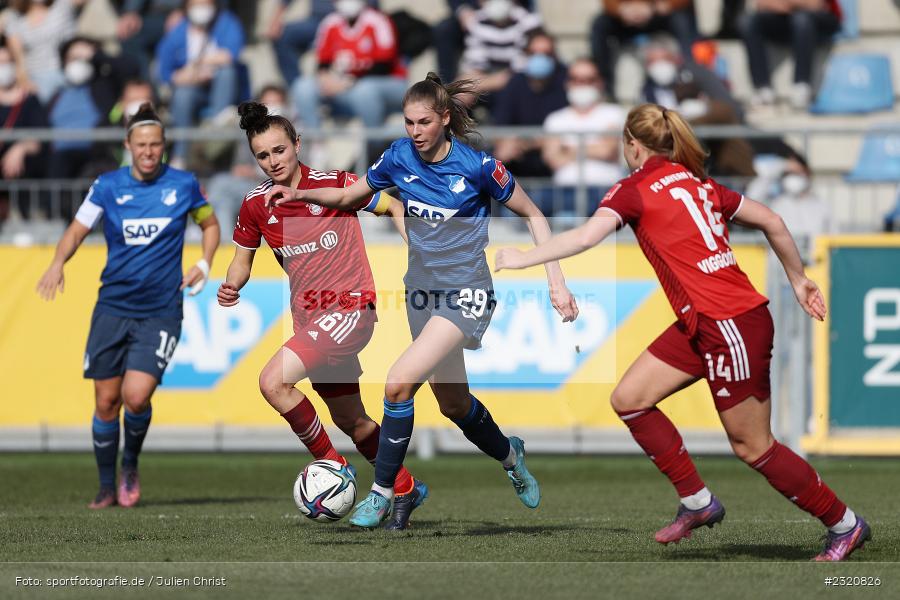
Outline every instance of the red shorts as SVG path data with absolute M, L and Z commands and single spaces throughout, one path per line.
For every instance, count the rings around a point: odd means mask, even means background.
M 732 318 L 718 321 L 701 314 L 698 317 L 698 327 L 694 336 L 689 336 L 681 322 L 677 322 L 664 331 L 648 348 L 653 355 L 669 365 L 699 378 L 705 378 L 713 395 L 717 411 L 722 412 L 736 405 L 751 396 L 762 402 L 770 397 L 770 365 L 773 345 L 774 327 L 771 315 L 765 304 Z
M 295 334 L 283 346 L 296 354 L 304 364 L 314 389 L 322 398 L 332 398 L 360 392 L 358 380 L 363 371 L 359 362 L 358 355 L 371 339 L 377 319 L 374 310 L 363 309 L 348 313 L 336 312 L 325 313 L 301 326 L 295 326 Z

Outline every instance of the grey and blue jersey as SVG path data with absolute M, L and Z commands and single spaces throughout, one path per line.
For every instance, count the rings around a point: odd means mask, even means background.
M 421 158 L 409 137 L 394 142 L 367 171 L 367 183 L 376 191 L 396 186 L 405 209 L 409 249 L 408 269 L 404 281 L 407 287 L 425 290 L 447 290 L 465 288 L 491 288 L 491 276 L 484 251 L 488 243 L 488 230 L 491 198 L 503 203 L 509 200 L 515 187 L 515 180 L 500 161 L 453 138 L 448 155 L 441 161 L 430 163 Z
M 107 262 L 103 271 L 96 310 L 113 316 L 133 318 L 172 317 L 182 318 L 182 255 L 187 218 L 192 213 L 196 221 L 201 221 L 212 212 L 193 174 L 163 165 L 158 177 L 149 181 L 141 181 L 132 176 L 130 166 L 103 174 L 94 181 L 75 219 L 91 229 L 102 215 L 104 219 L 103 229 L 108 248 Z

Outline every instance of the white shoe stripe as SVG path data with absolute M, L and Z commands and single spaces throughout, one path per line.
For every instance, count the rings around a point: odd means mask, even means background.
M 638 417 L 644 414 L 646 414 L 647 410 L 645 410 L 631 414 L 623 416 L 620 415 L 620 419 L 624 421 L 630 420 Z

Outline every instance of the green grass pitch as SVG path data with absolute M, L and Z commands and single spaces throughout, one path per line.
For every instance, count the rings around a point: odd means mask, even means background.
M 820 565 L 807 562 L 821 549 L 822 526 L 770 489 L 764 479 L 733 457 L 698 457 L 697 464 L 705 480 L 727 507 L 725 522 L 712 530 L 704 528 L 682 544 L 663 547 L 653 541 L 653 533 L 673 516 L 677 501 L 668 483 L 645 457 L 529 457 L 529 467 L 542 483 L 543 501 L 535 512 L 521 506 L 499 465 L 484 457 L 454 456 L 407 463 L 412 472 L 429 484 L 432 496 L 413 516 L 413 528 L 403 533 L 353 530 L 344 522 L 321 524 L 301 518 L 290 497 L 293 478 L 309 457 L 297 454 L 145 454 L 140 465 L 144 495 L 140 507 L 92 512 L 85 507 L 97 488 L 92 454 L 0 454 L 0 597 L 83 598 L 173 597 L 181 592 L 194 597 L 403 598 L 551 598 L 644 597 L 844 597 L 848 592 L 900 598 L 900 463 L 896 461 L 852 458 L 813 461 L 823 478 L 872 525 L 874 540 L 846 564 Z M 86 588 L 71 583 L 50 589 L 50 578 L 143 577 L 145 586 Z M 866 588 L 825 586 L 825 577 L 877 577 L 881 585 Z M 355 456 L 363 492 L 372 481 L 372 469 Z M 225 587 L 193 582 L 193 577 L 224 578 Z M 40 587 L 17 584 L 16 576 L 42 580 Z

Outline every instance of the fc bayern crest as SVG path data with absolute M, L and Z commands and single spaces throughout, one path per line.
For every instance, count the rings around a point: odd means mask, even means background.
M 309 204 L 308 207 L 309 210 L 312 215 L 320 215 L 323 211 L 323 207 L 315 204 Z

